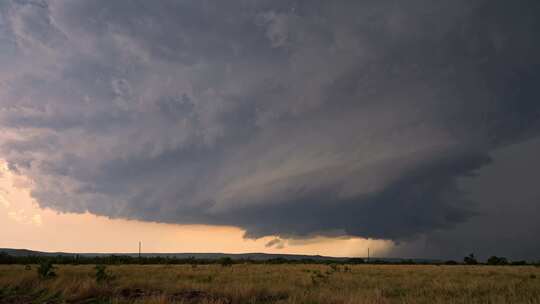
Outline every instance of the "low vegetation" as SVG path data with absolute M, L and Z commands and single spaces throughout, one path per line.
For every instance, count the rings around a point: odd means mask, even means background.
M 38 276 L 42 279 L 45 279 L 52 278 L 56 277 L 56 273 L 54 271 L 54 267 L 51 260 L 43 260 L 37 269 Z M 25 266 L 25 270 L 29 270 L 29 268 Z
M 0 304 L 46 303 L 50 304 L 73 303 L 140 303 L 204 303 L 208 304 L 229 303 L 361 303 L 488 303 L 540 303 L 540 268 L 532 266 L 442 265 L 295 264 L 232 264 L 227 261 L 225 267 L 219 264 L 201 265 L 194 267 L 190 265 L 115 265 L 111 266 L 79 265 L 53 265 L 56 276 L 41 276 L 41 265 L 31 265 L 31 271 L 24 265 L 0 265 Z

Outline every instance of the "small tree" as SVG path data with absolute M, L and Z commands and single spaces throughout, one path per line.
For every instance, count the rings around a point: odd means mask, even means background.
M 478 263 L 473 253 L 472 253 L 463 258 L 464 263 L 468 265 L 474 265 L 478 264 Z
M 508 264 L 508 260 L 504 257 L 491 256 L 487 261 L 487 264 L 490 265 L 506 265 Z
M 232 266 L 233 262 L 233 260 L 229 257 L 224 257 L 219 259 L 219 263 L 221 266 L 226 267 Z
M 37 269 L 38 274 L 40 278 L 44 279 L 56 277 L 56 273 L 54 271 L 55 268 L 50 260 L 45 260 L 43 261 L 42 261 Z

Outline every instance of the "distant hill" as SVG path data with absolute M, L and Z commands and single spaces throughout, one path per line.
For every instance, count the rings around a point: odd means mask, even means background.
M 270 259 L 283 258 L 289 260 L 314 259 L 315 260 L 334 260 L 338 261 L 347 259 L 348 258 L 331 257 L 316 255 L 275 254 L 257 253 L 232 254 L 223 253 L 144 253 L 140 256 L 147 257 L 165 257 L 188 258 L 192 257 L 200 259 L 218 259 L 224 257 L 229 257 L 235 259 L 269 260 Z M 0 252 L 4 252 L 12 256 L 74 256 L 76 255 L 90 257 L 97 257 L 115 255 L 137 257 L 139 253 L 77 253 L 55 252 L 47 252 L 35 251 L 24 249 L 20 249 L 0 248 Z
M 140 256 L 147 257 L 174 257 L 180 259 L 192 258 L 201 259 L 219 259 L 224 257 L 228 257 L 235 260 L 245 259 L 249 259 L 257 261 L 262 261 L 281 258 L 288 260 L 300 260 L 309 259 L 317 261 L 345 261 L 349 259 L 349 257 L 335 257 L 316 255 L 281 254 L 253 253 L 231 254 L 227 253 L 144 253 Z M 120 256 L 138 257 L 138 253 L 77 253 L 55 252 L 46 252 L 21 249 L 0 248 L 0 253 L 3 252 L 15 257 L 34 256 L 75 256 L 77 255 L 87 257 L 99 257 L 115 255 Z M 405 260 L 411 260 L 417 263 L 435 263 L 440 262 L 439 260 L 427 259 L 414 259 L 392 258 L 372 258 L 370 259 L 375 260 L 394 263 L 398 263 Z
M 35 251 L 24 249 L 18 249 L 0 248 L 0 253 L 6 253 L 12 256 L 18 257 L 27 256 L 53 256 L 64 255 L 69 256 L 72 254 L 66 253 L 61 253 L 57 252 L 53 253 L 45 252 Z

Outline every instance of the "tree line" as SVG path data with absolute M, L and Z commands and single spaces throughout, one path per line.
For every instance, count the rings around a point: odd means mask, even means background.
M 232 259 L 229 257 L 224 257 L 215 259 L 195 258 L 196 257 L 182 258 L 171 256 L 137 257 L 125 255 L 92 256 L 74 255 L 40 256 L 36 255 L 20 256 L 14 256 L 4 252 L 0 252 L 0 264 L 18 264 L 23 265 L 40 264 L 46 261 L 54 264 L 65 265 L 116 265 L 131 264 L 146 265 L 155 264 L 188 265 L 201 265 L 220 264 L 225 266 L 235 264 L 401 264 L 405 265 L 422 264 L 445 265 L 515 265 L 535 265 L 540 266 L 540 261 L 534 263 L 525 261 L 510 261 L 503 257 L 492 256 L 484 263 L 479 262 L 473 254 L 464 257 L 463 261 L 459 262 L 451 260 L 443 262 L 417 261 L 411 259 L 395 260 L 353 258 L 336 260 L 337 259 L 296 259 L 274 258 L 264 260 L 244 259 Z

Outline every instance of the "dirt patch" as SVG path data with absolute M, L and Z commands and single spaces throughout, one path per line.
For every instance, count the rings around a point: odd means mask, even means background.
M 284 293 L 280 293 L 276 294 L 263 294 L 259 295 L 255 298 L 255 302 L 260 303 L 272 303 L 284 300 L 286 300 L 289 298 L 288 294 Z
M 171 295 L 170 299 L 174 301 L 185 303 L 191 303 L 208 302 L 226 304 L 230 304 L 231 300 L 226 297 L 217 295 L 202 291 L 185 291 L 179 292 Z
M 45 290 L 38 291 L 32 294 L 25 294 L 23 290 L 17 288 L 10 290 L 0 290 L 0 304 L 32 304 L 36 303 L 43 304 L 56 304 L 61 303 L 58 295 L 54 296 L 46 297 L 45 294 Z
M 162 292 L 160 291 L 148 291 L 140 289 L 122 289 L 119 294 L 119 298 L 120 297 L 127 300 L 134 300 L 147 297 L 158 296 L 162 294 Z
M 0 297 L 0 304 L 31 304 L 32 302 L 32 297 L 23 295 L 10 295 L 12 296 L 8 296 Z
M 12 295 L 10 296 L 4 297 L 0 297 L 0 304 L 32 304 L 36 303 L 36 298 L 32 296 L 26 295 Z M 46 301 L 42 301 L 38 302 L 41 304 L 56 304 L 61 303 L 60 301 L 56 300 L 44 300 Z
M 133 301 L 138 299 L 152 297 L 165 297 L 168 301 L 173 302 L 191 303 L 212 302 L 210 303 L 230 304 L 231 300 L 226 297 L 213 294 L 207 292 L 194 290 L 178 292 L 173 294 L 167 294 L 159 290 L 128 289 L 122 289 L 117 297 L 119 297 L 125 300 Z

